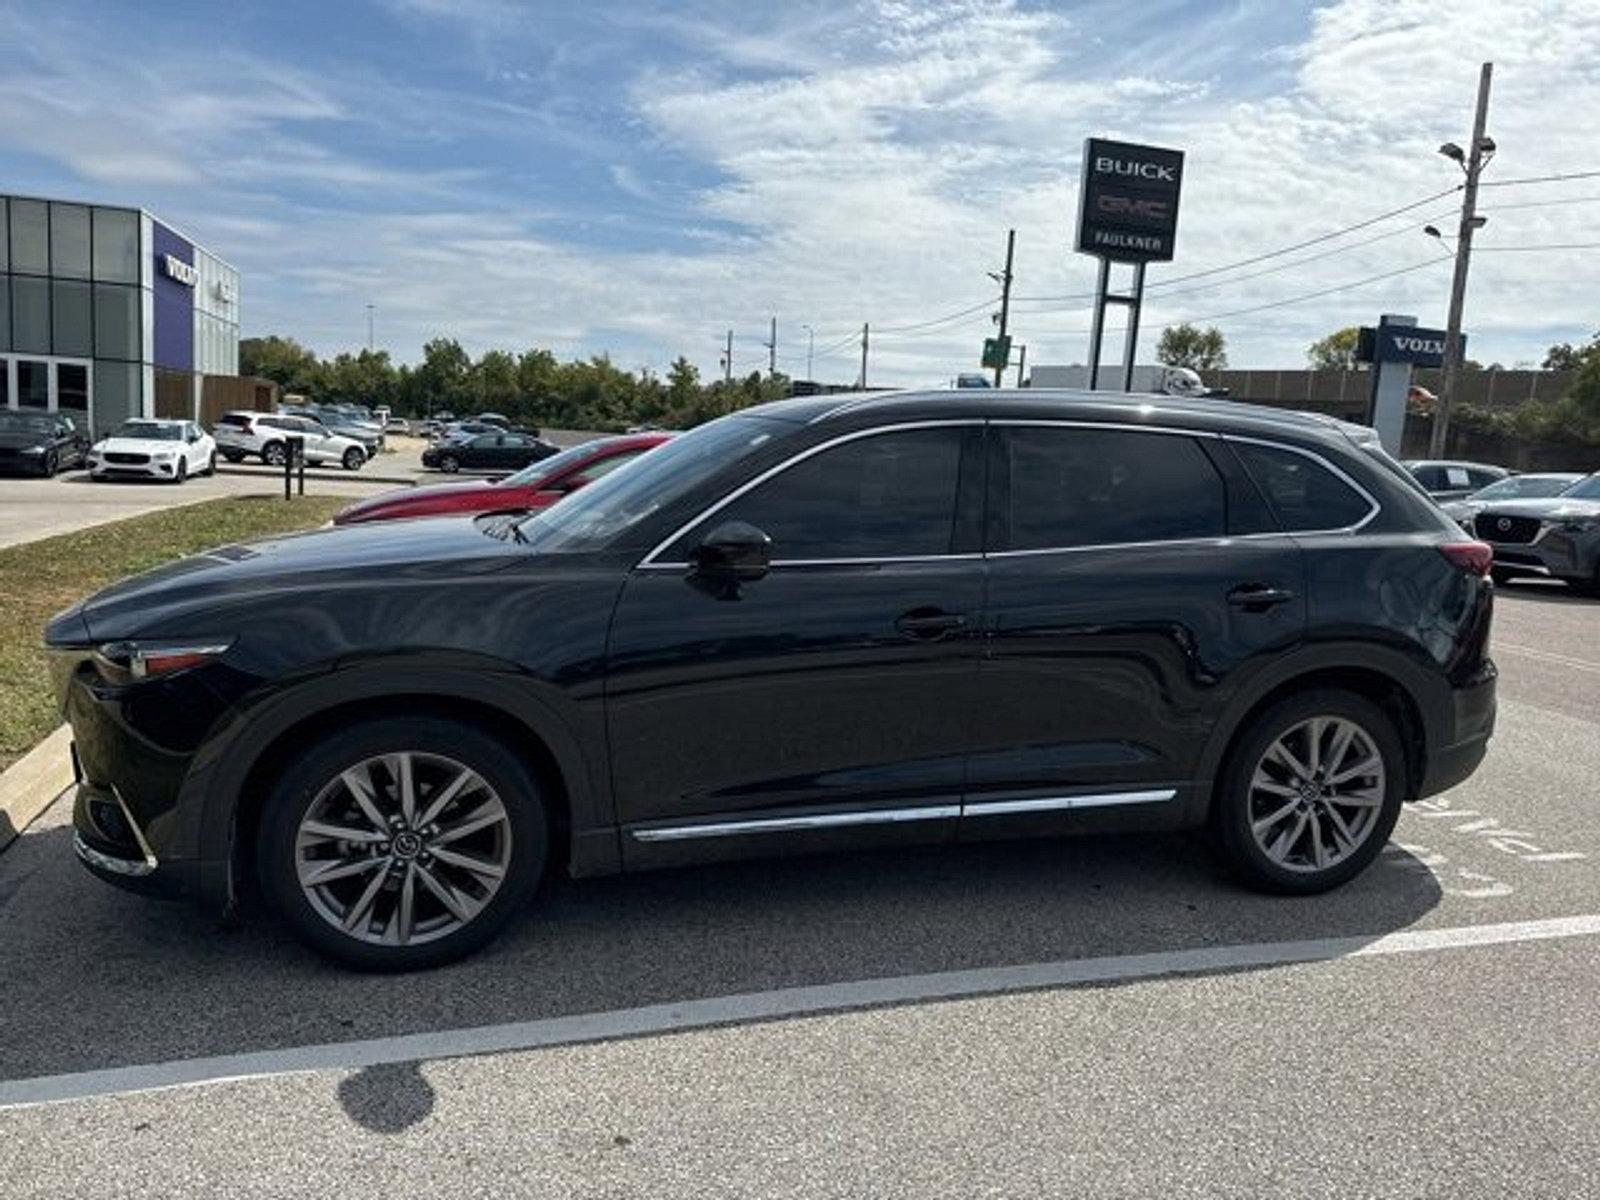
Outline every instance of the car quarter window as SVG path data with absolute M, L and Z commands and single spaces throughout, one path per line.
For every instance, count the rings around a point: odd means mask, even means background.
M 1286 449 L 1245 442 L 1234 442 L 1234 449 L 1277 514 L 1283 529 L 1290 532 L 1305 532 L 1348 528 L 1362 521 L 1372 510 L 1371 502 L 1330 470 L 1311 457 Z
M 999 426 L 997 500 L 991 509 L 989 548 L 998 551 L 1038 550 L 1225 536 L 1226 502 L 1224 481 L 1194 438 L 1177 434 L 1074 427 L 1004 426 Z
M 726 521 L 745 521 L 771 537 L 773 560 L 851 559 L 941 555 L 951 553 L 956 532 L 958 483 L 965 426 L 883 432 L 851 440 L 816 453 L 784 470 L 718 511 L 692 537 Z

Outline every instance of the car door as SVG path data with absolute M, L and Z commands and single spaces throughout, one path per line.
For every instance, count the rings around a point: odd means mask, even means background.
M 962 837 L 978 837 L 1076 825 L 1103 826 L 1130 818 L 1142 824 L 1176 824 L 1188 799 L 1198 758 L 1239 675 L 1303 637 L 1305 609 L 1302 555 L 1292 538 L 1275 531 L 1272 515 L 1225 443 L 1185 432 L 1061 423 L 996 423 L 990 442 L 986 649 L 978 674 L 976 720 Z
M 976 625 L 983 599 L 984 563 L 978 553 L 982 423 L 951 423 L 843 434 L 775 467 L 713 508 L 630 573 L 613 618 L 607 704 L 615 799 L 627 862 L 649 862 L 768 849 L 793 841 L 824 845 L 947 837 L 954 831 L 963 785 L 978 653 Z M 702 538 L 733 521 L 753 525 L 771 537 L 772 565 L 765 577 L 724 590 L 710 586 L 686 564 Z

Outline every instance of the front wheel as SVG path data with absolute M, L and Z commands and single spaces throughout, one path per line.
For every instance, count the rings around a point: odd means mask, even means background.
M 266 444 L 261 451 L 262 461 L 267 465 L 274 467 L 282 467 L 286 459 L 286 449 L 282 442 L 273 441 Z
M 204 473 L 208 476 L 215 476 L 217 467 L 217 454 L 214 450 L 208 457 L 207 466 Z
M 405 970 L 437 966 L 485 945 L 526 902 L 544 871 L 548 837 L 545 812 L 537 786 L 521 762 L 500 742 L 471 725 L 432 716 L 371 719 L 348 727 L 291 761 L 267 802 L 256 847 L 259 878 L 273 905 L 312 948 L 337 961 L 364 970 Z
M 46 452 L 42 464 L 42 472 L 45 477 L 50 478 L 55 476 L 59 469 L 59 459 L 57 451 L 52 449 Z
M 455 457 L 451 455 L 444 455 L 439 460 L 439 466 L 440 470 L 446 473 L 456 473 L 459 469 L 459 460 Z
M 360 448 L 352 447 L 343 452 L 342 463 L 345 470 L 352 471 L 359 470 L 366 460 L 364 452 Z
M 1494 583 L 1498 585 L 1502 585 L 1506 583 L 1515 576 L 1514 572 L 1502 567 L 1491 567 L 1490 576 Z
M 1290 697 L 1268 708 L 1244 732 L 1221 773 L 1212 817 L 1218 844 L 1229 867 L 1248 885 L 1277 893 L 1310 894 L 1334 888 L 1359 874 L 1379 854 L 1394 828 L 1406 789 L 1406 765 L 1400 738 L 1389 715 L 1354 692 L 1321 689 Z
M 186 458 L 179 458 L 177 465 L 173 482 L 180 485 L 184 483 L 188 476 L 188 467 Z

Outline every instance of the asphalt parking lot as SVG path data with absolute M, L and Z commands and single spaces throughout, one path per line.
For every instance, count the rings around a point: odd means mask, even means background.
M 1292 902 L 1245 893 L 1226 880 L 1189 836 L 957 846 L 725 866 L 547 886 L 535 907 L 487 953 L 448 969 L 407 977 L 354 976 L 323 964 L 264 918 L 224 930 L 200 913 L 128 897 L 93 881 L 74 864 L 61 803 L 0 857 L 0 1103 L 41 1098 L 43 1076 L 71 1100 L 0 1109 L 0 1170 L 8 1196 L 228 1194 L 646 1195 L 1569 1196 L 1592 1194 L 1600 1141 L 1600 837 L 1600 605 L 1545 584 L 1502 588 L 1494 644 L 1502 674 L 1500 728 L 1486 764 L 1467 784 L 1405 813 L 1391 847 L 1367 874 L 1336 894 Z

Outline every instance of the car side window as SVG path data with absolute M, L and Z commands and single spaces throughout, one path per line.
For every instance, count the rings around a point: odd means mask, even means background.
M 498 439 L 496 435 L 490 434 L 476 436 L 469 444 L 474 448 L 490 448 L 495 447 L 498 443 Z
M 1480 489 L 1498 481 L 1504 477 L 1488 471 L 1474 470 L 1469 470 L 1468 475 L 1471 487 L 1475 490 Z
M 1234 442 L 1234 449 L 1277 514 L 1283 529 L 1288 532 L 1307 532 L 1348 528 L 1362 521 L 1372 510 L 1372 503 L 1337 475 L 1311 457 L 1290 450 L 1244 442 Z
M 773 560 L 865 559 L 941 555 L 953 552 L 963 427 L 885 432 L 857 438 L 820 452 L 793 465 L 723 508 L 698 530 L 699 535 L 726 521 L 744 521 L 764 531 L 772 540 Z
M 1001 429 L 1000 469 L 1009 482 L 991 511 L 990 548 L 997 551 L 1039 550 L 1220 537 L 1226 534 L 1226 497 L 1224 480 L 1193 437 L 1172 434 L 1073 427 L 1017 426 Z
M 594 481 L 638 457 L 639 451 L 630 453 L 618 454 L 604 459 L 592 464 L 571 476 L 568 481 L 569 484 L 586 484 Z
M 1431 466 L 1417 468 L 1413 473 L 1418 482 L 1426 489 L 1430 491 L 1441 490 L 1444 486 L 1444 473 L 1442 468 Z

